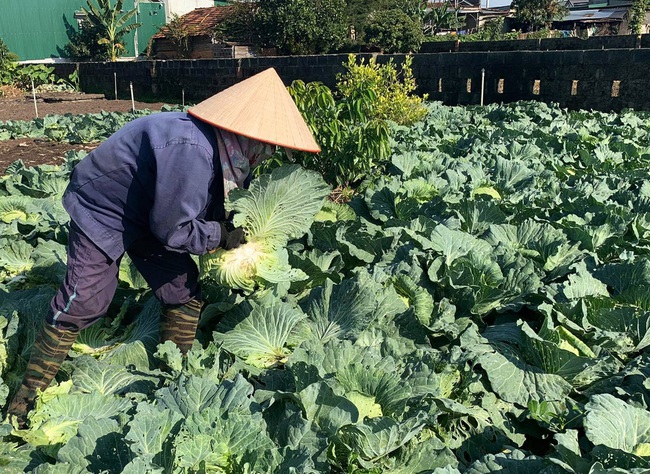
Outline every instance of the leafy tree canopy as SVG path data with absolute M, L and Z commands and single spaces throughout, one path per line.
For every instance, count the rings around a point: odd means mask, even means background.
M 215 37 L 228 41 L 232 41 L 253 44 L 257 41 L 255 15 L 257 11 L 257 7 L 255 3 L 251 2 L 233 2 L 230 6 L 230 10 L 222 22 L 218 24 L 214 33 Z
M 0 37 L 0 85 L 7 83 L 9 83 L 13 72 L 16 67 L 16 61 L 18 60 L 18 56 L 10 51 L 9 48 L 4 41 Z
M 630 33 L 635 34 L 641 34 L 643 25 L 645 21 L 646 12 L 650 4 L 648 0 L 633 0 L 631 7 L 629 11 L 629 27 Z
M 566 6 L 557 0 L 513 0 L 512 7 L 516 9 L 516 19 L 532 30 L 537 30 L 545 27 L 549 27 L 552 20 L 561 18 L 567 11 Z
M 87 22 L 83 22 L 82 26 L 78 31 L 71 26 L 68 30 L 69 43 L 65 45 L 64 49 L 66 56 L 76 60 L 95 61 L 106 61 L 110 59 L 110 55 L 108 45 L 100 43 L 102 36 L 102 29 Z
M 367 44 L 375 46 L 387 53 L 406 52 L 410 52 L 419 49 L 424 37 L 422 23 L 421 19 L 413 19 L 401 10 L 395 9 L 389 10 L 382 10 L 375 12 L 371 15 L 365 31 L 365 40 Z
M 413 19 L 423 19 L 425 14 L 426 2 L 419 0 L 346 0 L 345 15 L 350 26 L 353 27 L 358 39 L 362 39 L 365 35 L 365 31 L 368 24 L 372 22 L 373 15 L 380 11 L 393 10 L 400 10 Z
M 438 6 L 431 8 L 425 15 L 423 19 L 426 26 L 426 30 L 431 34 L 435 35 L 444 29 L 459 29 L 464 23 L 465 16 L 459 16 L 457 11 L 451 7 L 450 2 L 446 2 Z
M 123 42 L 123 37 L 140 26 L 142 24 L 132 22 L 137 10 L 133 9 L 128 11 L 123 10 L 124 0 L 116 0 L 114 4 L 109 0 L 96 0 L 97 4 L 90 0 L 86 0 L 87 7 L 81 7 L 86 16 L 79 31 L 69 31 L 70 42 L 64 49 L 71 57 L 80 59 L 103 60 L 115 61 L 127 50 Z
M 301 54 L 324 53 L 334 50 L 341 46 L 346 35 L 347 27 L 344 14 L 345 0 L 260 0 L 256 18 L 256 25 L 262 46 L 277 47 L 280 52 L 288 54 Z

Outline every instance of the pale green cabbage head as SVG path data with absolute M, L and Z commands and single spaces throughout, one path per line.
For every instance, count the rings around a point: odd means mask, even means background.
M 238 227 L 243 227 L 247 235 L 247 243 L 235 249 L 229 250 L 220 249 L 213 253 L 202 256 L 200 260 L 202 274 L 225 286 L 250 292 L 259 287 L 264 288 L 306 279 L 304 272 L 290 267 L 285 247 L 290 239 L 301 237 L 308 231 L 316 215 L 321 209 L 330 189 L 319 174 L 304 169 L 296 165 L 279 167 L 268 175 L 264 175 L 253 181 L 249 189 L 236 189 L 232 191 L 226 204 L 227 210 L 234 212 L 233 224 Z

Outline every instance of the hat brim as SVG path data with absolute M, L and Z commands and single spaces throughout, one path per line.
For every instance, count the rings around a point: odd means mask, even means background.
M 272 67 L 224 90 L 188 109 L 188 113 L 198 119 L 224 130 L 250 138 L 274 145 L 307 152 L 321 152 L 320 148 L 283 82 Z
M 190 109 L 189 108 L 188 113 L 198 119 L 210 124 L 215 127 L 249 138 L 261 141 L 269 144 L 293 149 L 299 151 L 317 153 L 321 152 L 321 148 L 318 145 L 314 146 L 309 146 L 303 147 L 303 146 L 294 144 L 288 145 L 280 141 L 276 141 L 269 139 L 264 140 L 258 137 L 257 134 L 250 134 L 212 122 L 199 116 Z

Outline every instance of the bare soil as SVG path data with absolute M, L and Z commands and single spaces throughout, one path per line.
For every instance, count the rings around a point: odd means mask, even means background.
M 99 143 L 84 145 L 54 142 L 44 139 L 25 139 L 0 141 L 0 175 L 4 174 L 7 167 L 16 160 L 22 160 L 26 166 L 33 166 L 43 164 L 59 164 L 63 162 L 63 157 L 68 150 L 85 150 L 89 151 L 96 147 Z M 37 94 L 37 105 L 39 117 L 52 114 L 77 114 L 98 113 L 102 111 L 115 112 L 130 112 L 132 105 L 130 100 L 106 100 L 103 96 L 82 94 L 59 93 Z M 32 96 L 5 97 L 0 97 L 0 122 L 11 120 L 31 120 L 36 117 L 34 104 Z M 135 102 L 135 109 L 159 110 L 165 104 L 157 103 Z

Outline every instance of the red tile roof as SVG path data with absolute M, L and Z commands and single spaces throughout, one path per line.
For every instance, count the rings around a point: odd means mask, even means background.
M 214 6 L 216 7 L 197 8 L 180 17 L 183 27 L 187 28 L 190 36 L 199 36 L 208 33 L 216 27 L 229 13 L 234 8 L 231 6 Z M 164 25 L 160 31 L 153 36 L 154 39 L 159 38 L 165 38 L 167 29 Z

